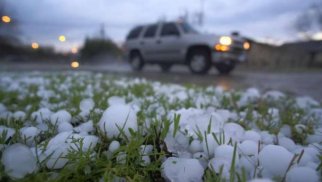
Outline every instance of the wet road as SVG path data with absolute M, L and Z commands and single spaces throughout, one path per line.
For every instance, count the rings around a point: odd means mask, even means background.
M 121 63 L 112 63 L 114 64 L 86 65 L 82 65 L 77 70 L 109 73 L 119 75 L 125 75 L 129 77 L 137 77 L 169 83 L 194 84 L 203 86 L 212 85 L 216 86 L 219 85 L 227 89 L 243 89 L 251 87 L 255 87 L 259 89 L 263 92 L 267 90 L 279 90 L 288 93 L 300 96 L 308 95 L 322 102 L 322 70 L 318 71 L 299 71 L 295 72 L 269 71 L 262 72 L 254 70 L 250 71 L 241 67 L 240 67 L 235 70 L 228 76 L 219 76 L 215 69 L 212 69 L 208 75 L 192 75 L 186 66 L 176 66 L 172 68 L 170 72 L 166 73 L 161 72 L 158 66 L 146 66 L 142 72 L 133 72 L 127 64 Z M 33 64 L 5 65 L 1 64 L 0 67 L 0 71 L 35 71 L 33 70 L 44 71 L 72 70 L 68 65 L 60 65 Z

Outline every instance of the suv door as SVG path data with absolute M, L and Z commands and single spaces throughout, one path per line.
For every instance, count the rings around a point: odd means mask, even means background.
M 145 61 L 154 61 L 158 59 L 156 44 L 156 35 L 159 27 L 158 24 L 153 24 L 149 26 L 148 26 L 145 31 L 140 42 L 141 48 Z
M 160 34 L 156 42 L 158 45 L 158 49 L 161 61 L 177 61 L 181 59 L 182 57 L 181 48 L 182 50 L 182 41 L 179 29 L 175 23 L 164 23 L 161 29 Z

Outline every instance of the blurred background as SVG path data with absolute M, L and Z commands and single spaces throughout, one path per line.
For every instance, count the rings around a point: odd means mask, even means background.
M 258 68 L 265 67 L 279 68 L 288 67 L 322 67 L 322 2 L 318 0 L 309 0 L 305 1 L 299 0 L 286 1 L 274 0 L 266 1 L 248 0 L 244 1 L 234 0 L 229 1 L 221 0 L 180 0 L 172 1 L 156 0 L 152 1 L 140 0 L 125 1 L 85 0 L 26 0 L 22 1 L 16 0 L 0 0 L 0 7 L 1 22 L 0 27 L 0 61 L 39 61 L 43 62 L 54 61 L 72 61 L 69 59 L 80 59 L 84 62 L 97 60 L 104 61 L 116 61 L 116 59 L 103 59 L 103 56 L 122 58 L 122 45 L 129 30 L 139 24 L 151 23 L 160 20 L 174 20 L 180 18 L 184 18 L 201 32 L 210 33 L 229 34 L 233 31 L 238 32 L 252 41 L 252 49 L 249 53 L 249 58 L 245 66 Z
M 251 42 L 251 48 L 248 52 L 248 58 L 246 62 L 238 66 L 238 70 L 225 78 L 225 84 L 238 85 L 241 78 L 246 77 L 253 72 L 264 70 L 272 71 L 281 70 L 316 70 L 320 71 L 322 67 L 322 0 L 294 0 L 290 1 L 272 0 L 268 1 L 248 0 L 178 0 L 174 1 L 166 0 L 130 0 L 118 1 L 96 0 L 0 0 L 0 7 L 0 70 L 20 70 L 77 69 L 111 71 L 117 70 L 130 72 L 126 63 L 122 46 L 129 31 L 136 25 L 156 22 L 162 20 L 171 20 L 184 19 L 201 32 L 229 35 L 233 32 L 237 32 Z M 174 75 L 170 75 L 169 80 L 177 80 L 181 67 L 173 69 Z M 321 89 L 321 80 L 316 80 L 312 85 Z M 257 83 L 251 80 L 248 84 L 257 86 L 263 80 L 258 78 Z M 316 77 L 316 75 L 310 75 L 302 79 L 304 81 Z M 300 79 L 295 77 L 301 73 L 296 72 L 293 83 Z M 267 78 L 267 75 L 260 75 L 259 78 Z M 146 74 L 153 77 L 152 72 Z M 161 79 L 159 74 L 155 79 Z

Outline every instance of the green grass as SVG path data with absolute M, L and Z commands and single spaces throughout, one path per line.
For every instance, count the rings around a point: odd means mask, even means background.
M 64 109 L 72 114 L 74 127 L 91 119 L 95 125 L 95 130 L 92 134 L 98 136 L 100 141 L 96 147 L 86 152 L 71 149 L 67 156 L 68 162 L 66 166 L 59 170 L 52 170 L 47 168 L 44 161 L 39 163 L 39 169 L 37 173 L 27 175 L 24 179 L 16 181 L 111 181 L 115 179 L 124 179 L 128 181 L 165 181 L 161 176 L 161 166 L 164 159 L 175 154 L 168 151 L 164 140 L 170 130 L 174 138 L 180 130 L 180 115 L 175 115 L 172 120 L 168 119 L 169 111 L 184 108 L 198 107 L 194 95 L 201 95 L 205 101 L 199 108 L 213 107 L 217 109 L 227 109 L 235 113 L 245 112 L 246 116 L 230 121 L 238 123 L 246 129 L 252 129 L 255 123 L 258 129 L 267 131 L 276 135 L 284 124 L 291 126 L 292 138 L 296 143 L 305 145 L 307 135 L 313 133 L 315 121 L 305 118 L 306 111 L 294 107 L 294 100 L 290 98 L 275 102 L 268 102 L 262 99 L 245 107 L 238 107 L 236 103 L 240 99 L 241 91 L 232 91 L 223 96 L 209 91 L 205 88 L 189 85 L 181 88 L 188 96 L 186 100 L 175 99 L 171 100 L 168 95 L 157 92 L 152 83 L 145 81 L 133 82 L 129 79 L 100 74 L 78 73 L 67 73 L 57 74 L 36 73 L 24 75 L 8 73 L 15 80 L 26 76 L 32 78 L 43 78 L 46 84 L 29 84 L 21 82 L 19 86 L 19 91 L 8 91 L 5 86 L 0 87 L 0 101 L 12 112 L 20 110 L 26 113 L 26 119 L 22 121 L 11 119 L 0 119 L 0 124 L 15 129 L 16 133 L 13 137 L 7 140 L 4 139 L 5 133 L 0 138 L 0 144 L 25 143 L 19 133 L 19 129 L 24 126 L 25 122 L 36 123 L 31 117 L 31 113 L 46 105 L 53 111 Z M 96 109 L 105 110 L 108 106 L 107 99 L 112 96 L 119 96 L 125 98 L 126 102 L 140 102 L 140 107 L 137 115 L 139 128 L 137 132 L 132 130 L 130 139 L 124 135 L 122 127 L 120 127 L 121 134 L 115 138 L 107 138 L 96 126 L 103 113 L 91 111 L 88 119 L 78 118 L 79 104 L 83 98 L 90 98 L 94 100 Z M 234 146 L 234 154 L 230 172 L 230 181 L 248 181 L 244 169 L 237 169 L 235 164 L 237 155 L 237 144 L 231 141 L 227 144 Z M 40 134 L 35 140 L 37 144 L 46 146 L 49 140 L 57 134 L 56 127 L 49 124 L 49 130 Z M 211 168 L 207 168 L 203 177 L 203 181 L 226 181 L 221 173 L 214 172 Z M 153 145 L 153 152 L 149 155 L 151 163 L 143 166 L 142 155 L 139 149 L 141 145 Z M 267 110 L 272 107 L 280 109 L 280 123 L 271 123 L 272 117 Z M 109 145 L 114 140 L 118 140 L 122 145 L 115 153 L 107 155 L 106 151 Z M 3 164 L 0 164 L 0 181 L 13 181 L 6 174 Z M 305 124 L 308 128 L 302 133 L 297 133 L 294 126 L 299 123 Z M 218 144 L 225 143 L 225 137 L 224 133 L 217 135 L 212 133 Z M 196 131 L 199 140 L 207 139 L 206 135 L 211 133 L 209 124 L 207 133 Z M 119 163 L 117 159 L 120 153 L 126 154 L 124 163 Z M 52 92 L 45 98 L 38 92 L 42 89 Z M 211 101 L 214 96 L 218 99 L 219 105 Z M 253 115 L 254 111 L 258 113 L 259 117 Z M 76 141 L 82 147 L 82 141 Z M 161 107 L 165 113 L 160 112 Z M 0 151 L 0 158 L 3 152 Z M 319 169 L 321 173 L 321 163 Z M 148 120 L 151 124 L 147 125 Z

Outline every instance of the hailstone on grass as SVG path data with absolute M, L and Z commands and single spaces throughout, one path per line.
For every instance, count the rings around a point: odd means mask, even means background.
M 26 113 L 22 111 L 17 111 L 13 113 L 13 118 L 16 120 L 24 120 L 26 117 Z
M 12 128 L 11 128 L 4 126 L 0 126 L 0 137 L 5 136 L 5 140 L 7 140 L 12 137 L 13 137 L 14 133 L 15 135 L 15 130 Z
M 80 103 L 80 107 L 79 105 L 81 111 L 90 111 L 94 108 L 95 104 L 93 100 L 94 99 L 90 99 L 91 98 L 87 99 L 83 99 Z
M 259 160 L 260 164 L 263 168 L 265 171 L 265 177 L 281 177 L 285 174 L 287 169 L 290 164 L 293 157 L 293 154 L 291 153 L 283 147 L 275 145 L 267 145 L 260 151 L 259 156 Z
M 287 174 L 286 177 L 286 182 L 306 182 L 304 181 L 311 182 L 318 182 L 319 180 L 319 178 L 316 171 L 310 168 L 306 167 L 295 167 L 291 169 L 290 169 Z
M 5 171 L 11 178 L 16 179 L 20 179 L 24 177 L 26 175 L 35 172 L 38 168 L 36 159 L 33 154 L 32 151 L 26 146 L 18 143 L 12 145 L 5 149 L 2 155 L 2 163 L 5 167 Z
M 35 121 L 40 124 L 44 122 L 45 121 L 49 121 L 52 114 L 52 112 L 47 108 L 40 108 L 39 110 L 32 113 L 31 116 L 33 120 L 37 120 Z
M 115 140 L 111 142 L 108 148 L 109 151 L 113 153 L 117 150 L 119 149 L 120 145 L 120 143 L 116 140 Z
M 34 145 L 35 141 L 35 137 L 39 135 L 40 131 L 38 128 L 34 127 L 25 127 L 20 129 L 20 134 L 22 138 L 23 141 L 27 143 L 26 144 L 30 146 L 33 145 Z
M 65 110 L 61 110 L 59 111 L 55 112 L 57 113 L 52 114 L 50 120 L 51 118 L 51 123 L 54 125 L 61 124 L 59 123 L 66 122 L 71 122 L 72 117 L 70 113 Z
M 127 138 L 131 136 L 129 129 L 132 129 L 133 131 L 137 131 L 138 127 L 137 122 L 136 111 L 131 108 L 130 106 L 126 105 L 113 105 L 104 111 L 104 112 L 99 122 L 99 127 L 102 133 L 104 133 L 107 137 L 111 138 L 120 136 L 123 137 L 122 133 L 123 134 L 125 134 Z
M 187 159 L 171 157 L 165 160 L 162 165 L 162 176 L 168 181 L 185 182 L 189 181 L 200 182 L 202 181 L 202 177 L 204 172 L 204 168 L 203 167 L 197 159 Z

